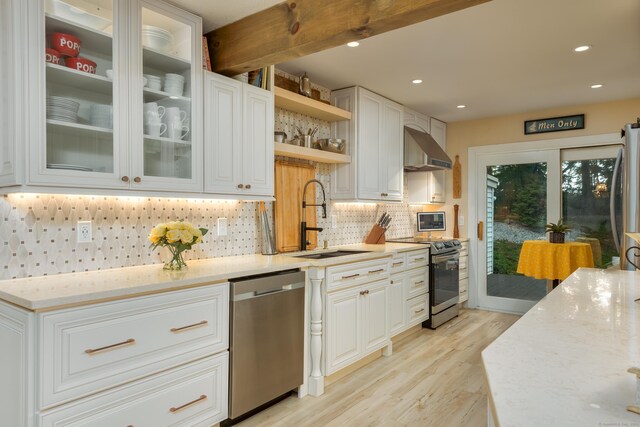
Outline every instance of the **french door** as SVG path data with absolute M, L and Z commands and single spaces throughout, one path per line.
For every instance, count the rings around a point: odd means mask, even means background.
M 560 159 L 558 150 L 500 154 L 488 154 L 479 156 L 476 172 L 479 190 L 477 202 L 478 228 L 478 254 L 477 263 L 478 305 L 483 308 L 522 313 L 529 309 L 546 294 L 546 281 L 526 277 L 516 273 L 519 254 L 524 240 L 534 240 L 544 238 L 544 226 L 550 218 L 555 223 L 560 216 Z
M 593 147 L 559 148 L 548 148 L 544 150 L 481 154 L 476 157 L 477 221 L 483 225 L 477 234 L 477 303 L 479 307 L 523 314 L 547 294 L 547 282 L 518 274 L 516 270 L 523 240 L 547 239 L 543 226 L 549 222 L 557 222 L 560 218 L 572 228 L 567 235 L 567 240 L 584 242 L 591 244 L 596 268 L 607 268 L 620 261 L 612 226 L 611 212 L 619 212 L 620 197 L 614 197 L 614 193 L 620 189 L 613 177 L 619 144 Z

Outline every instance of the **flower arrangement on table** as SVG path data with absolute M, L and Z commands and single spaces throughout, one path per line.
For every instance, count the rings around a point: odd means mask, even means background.
M 191 249 L 193 245 L 201 243 L 203 236 L 209 231 L 204 228 L 196 228 L 193 224 L 181 220 L 157 224 L 151 231 L 148 238 L 151 243 L 150 247 L 153 251 L 158 247 L 167 247 L 172 255 L 172 259 L 164 264 L 164 270 L 181 270 L 187 268 L 186 262 L 184 260 L 182 254 L 185 250 Z

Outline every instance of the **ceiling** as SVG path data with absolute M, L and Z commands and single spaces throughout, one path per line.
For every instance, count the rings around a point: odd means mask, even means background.
M 363 40 L 357 48 L 342 46 L 277 65 L 281 69 L 296 75 L 306 71 L 313 82 L 332 89 L 360 85 L 418 111 L 449 122 L 635 97 L 640 95 L 640 0 L 494 0 L 487 3 Z M 212 1 L 172 0 L 177 4 L 203 16 L 206 29 L 215 28 L 277 3 L 272 0 Z M 584 44 L 592 45 L 592 50 L 576 54 L 572 49 Z M 599 89 L 590 89 L 596 82 L 605 85 Z M 412 79 L 423 79 L 420 85 L 411 84 Z M 456 109 L 459 104 L 467 105 L 466 109 Z

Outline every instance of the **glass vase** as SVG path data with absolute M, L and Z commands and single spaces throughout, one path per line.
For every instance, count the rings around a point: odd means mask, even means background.
M 184 260 L 182 253 L 183 251 L 176 248 L 168 247 L 172 257 L 169 261 L 165 262 L 163 269 L 165 270 L 178 271 L 183 270 L 189 268 Z

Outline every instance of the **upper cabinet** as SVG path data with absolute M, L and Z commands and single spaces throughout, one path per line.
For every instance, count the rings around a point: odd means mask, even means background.
M 360 87 L 353 87 L 332 92 L 332 105 L 352 113 L 352 120 L 332 123 L 332 133 L 335 137 L 347 139 L 349 152 L 354 160 L 351 164 L 336 165 L 332 173 L 331 199 L 335 200 L 402 201 L 403 183 L 403 106 Z
M 205 192 L 243 196 L 263 196 L 272 197 L 274 193 L 274 143 L 273 139 L 274 119 L 274 102 L 273 93 L 215 73 L 205 72 L 205 122 L 204 126 L 205 142 L 205 162 L 208 166 L 205 172 Z
M 432 203 L 437 204 L 445 203 L 445 176 L 446 171 L 421 172 L 411 172 L 407 174 L 407 180 L 408 202 L 411 204 L 428 204 Z M 446 123 L 426 116 L 411 110 L 405 108 L 404 113 L 404 125 L 421 131 L 429 133 L 442 148 L 446 150 Z M 418 147 L 413 147 L 418 152 L 404 152 L 405 159 L 424 156 L 424 153 L 420 151 Z
M 29 118 L 28 175 L 27 184 L 44 186 L 135 189 L 167 191 L 202 191 L 202 113 L 201 18 L 159 1 L 133 0 L 35 0 L 28 3 L 28 16 L 30 29 L 28 42 Z

